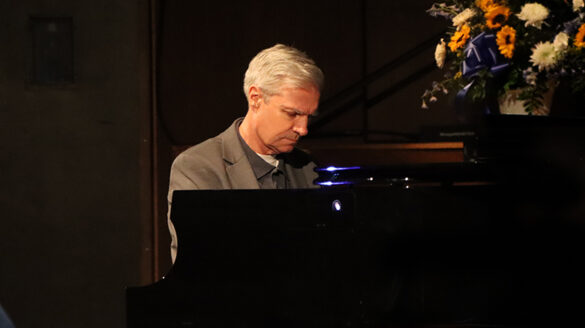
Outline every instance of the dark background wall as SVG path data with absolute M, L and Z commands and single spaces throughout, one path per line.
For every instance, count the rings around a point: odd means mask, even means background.
M 155 1 L 22 0 L 0 2 L 0 242 L 0 301 L 19 327 L 53 326 L 64 327 L 124 327 L 124 287 L 146 284 L 165 273 L 170 266 L 165 199 L 169 169 L 176 146 L 194 144 L 219 133 L 247 109 L 241 86 L 247 63 L 260 50 L 278 42 L 296 46 L 314 58 L 327 75 L 323 101 L 445 28 L 446 23 L 425 14 L 432 1 L 380 0 L 274 2 L 261 0 L 241 2 Z M 456 121 L 447 98 L 428 111 L 420 109 L 420 95 L 440 73 L 437 69 L 372 108 L 365 118 L 359 106 L 323 128 L 321 132 L 361 129 L 364 118 L 372 129 L 416 134 L 424 125 L 449 125 Z M 66 17 L 72 19 L 73 82 L 60 85 L 37 85 L 30 80 L 33 55 L 31 17 Z M 373 96 L 433 60 L 434 46 L 408 61 L 381 80 L 363 90 L 366 96 Z M 157 70 L 151 70 L 150 41 L 156 41 Z M 363 142 L 363 139 L 326 139 L 330 143 Z M 158 81 L 158 93 L 151 93 L 151 75 Z M 156 20 L 150 21 L 150 8 L 153 3 Z
M 291 45 L 307 52 L 322 68 L 326 76 L 326 86 L 321 97 L 324 101 L 446 28 L 445 21 L 431 17 L 425 13 L 433 1 L 387 1 L 375 0 L 317 1 L 301 0 L 286 4 L 264 1 L 194 3 L 190 1 L 161 1 L 159 68 L 159 111 L 165 132 L 174 144 L 192 144 L 216 134 L 232 122 L 235 117 L 244 115 L 247 108 L 241 85 L 248 62 L 258 51 L 278 43 Z M 437 79 L 442 76 L 437 70 L 412 84 L 370 110 L 369 124 L 372 129 L 416 133 L 422 125 L 446 124 L 456 119 L 448 106 L 435 106 L 432 111 L 420 110 L 420 96 L 433 78 Z M 434 60 L 434 46 L 411 58 L 377 82 L 367 87 L 366 94 L 371 97 Z M 361 128 L 362 118 L 358 107 L 323 130 L 334 131 Z
M 149 65 L 148 1 L 59 1 L 21 0 L 23 1 L 0 1 L 0 302 L 12 318 L 17 327 L 124 327 L 124 286 L 144 284 L 151 279 L 150 223 L 150 166 Z M 70 18 L 72 22 L 73 67 L 74 81 L 60 85 L 37 85 L 31 79 L 33 51 L 31 18 Z M 48 26 L 47 33 L 60 33 L 59 27 Z

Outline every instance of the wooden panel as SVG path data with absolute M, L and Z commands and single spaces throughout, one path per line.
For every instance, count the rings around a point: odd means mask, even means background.
M 464 161 L 463 142 L 423 142 L 421 143 L 400 143 L 378 144 L 350 144 L 352 145 L 338 144 L 306 145 L 302 148 L 311 154 L 321 166 L 332 165 L 384 165 L 418 163 L 451 163 Z M 174 145 L 171 149 L 174 158 L 192 145 Z
M 430 143 L 407 143 L 373 144 L 333 145 L 319 145 L 307 146 L 307 149 L 320 165 L 324 166 L 331 165 L 343 166 L 364 165 L 385 165 L 404 164 L 427 163 L 451 163 L 464 161 L 463 142 L 432 142 Z

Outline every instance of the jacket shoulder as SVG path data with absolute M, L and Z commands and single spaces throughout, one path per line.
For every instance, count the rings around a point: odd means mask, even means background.
M 173 162 L 171 169 L 170 184 L 175 189 L 215 189 L 220 188 L 224 185 L 225 165 L 222 156 L 222 141 L 216 138 L 212 138 L 187 149 L 178 155 Z
M 184 160 L 188 159 L 191 160 L 195 159 L 196 160 L 207 161 L 217 159 L 222 160 L 222 141 L 219 137 L 215 137 L 206 140 L 196 145 L 190 147 L 185 150 L 178 155 L 175 161 L 180 160 Z

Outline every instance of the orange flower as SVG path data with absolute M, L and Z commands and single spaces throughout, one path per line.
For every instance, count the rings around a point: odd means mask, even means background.
M 510 9 L 507 7 L 499 5 L 495 5 L 488 8 L 488 10 L 485 14 L 486 23 L 488 27 L 492 29 L 496 29 L 502 26 L 508 19 L 510 15 Z
M 464 46 L 469 38 L 470 38 L 470 29 L 469 25 L 465 24 L 459 28 L 451 38 L 449 43 L 448 45 L 452 52 L 454 52 L 458 49 Z
M 495 5 L 494 0 L 476 0 L 476 6 L 478 7 L 485 12 L 488 11 L 488 10 L 490 7 Z
M 507 25 L 502 27 L 500 31 L 497 33 L 497 37 L 496 42 L 501 54 L 508 59 L 512 58 L 514 52 L 515 46 L 516 34 L 516 30 Z
M 585 24 L 581 25 L 575 37 L 574 44 L 576 47 L 580 48 L 585 47 Z

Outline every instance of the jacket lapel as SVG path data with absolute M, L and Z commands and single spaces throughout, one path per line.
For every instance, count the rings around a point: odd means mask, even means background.
M 246 159 L 236 162 L 231 165 L 226 167 L 226 171 L 231 184 L 233 189 L 259 189 L 259 186 L 255 176 L 254 175 L 250 165 Z
M 232 189 L 259 189 L 259 186 L 250 164 L 246 157 L 237 134 L 237 129 L 242 119 L 240 118 L 233 123 L 225 132 L 219 136 L 222 140 L 223 154 L 223 158 L 226 163 L 226 172 L 231 185 Z

